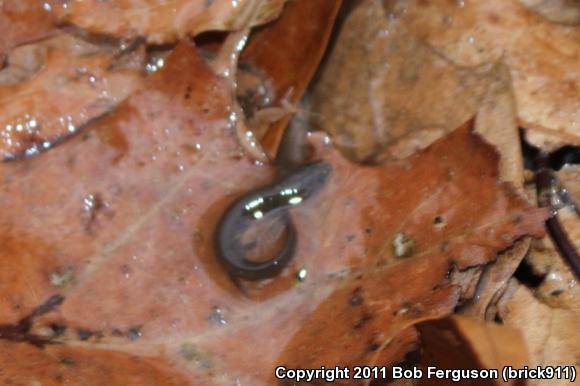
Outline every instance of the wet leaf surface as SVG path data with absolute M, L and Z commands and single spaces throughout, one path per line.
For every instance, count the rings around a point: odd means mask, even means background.
M 225 80 L 215 76 L 193 48 L 184 42 L 167 58 L 166 66 L 107 116 L 87 127 L 82 133 L 36 157 L 0 165 L 0 206 L 4 208 L 0 223 L 0 325 L 12 326 L 51 296 L 62 295 L 65 301 L 50 313 L 36 317 L 29 333 L 55 343 L 39 348 L 3 337 L 0 356 L 11 356 L 0 376 L 3 381 L 17 376 L 24 382 L 83 384 L 113 384 L 108 374 L 114 370 L 116 384 L 142 384 L 149 376 L 153 384 L 272 385 L 275 365 L 315 367 L 321 364 L 386 364 L 398 361 L 415 345 L 412 324 L 453 313 L 459 294 L 474 282 L 449 281 L 454 272 L 489 263 L 524 234 L 541 235 L 545 211 L 531 207 L 506 184 L 498 181 L 498 154 L 472 131 L 470 122 L 411 158 L 379 167 L 361 166 L 348 162 L 319 136 L 312 137 L 316 158 L 332 163 L 333 173 L 322 192 L 291 211 L 300 238 L 294 259 L 280 277 L 259 283 L 235 285 L 216 260 L 213 241 L 216 223 L 226 206 L 241 194 L 275 180 L 275 168 L 252 163 L 242 153 L 228 120 L 230 97 Z M 297 280 L 298 271 L 306 274 L 302 282 Z
M 120 38 L 130 39 L 140 37 L 146 38 L 148 42 L 157 44 L 174 42 L 189 35 L 194 36 L 202 32 L 216 30 L 236 30 L 243 26 L 251 10 L 256 4 L 259 8 L 257 19 L 253 22 L 257 25 L 270 21 L 278 16 L 286 0 L 216 0 L 212 1 L 200 0 L 125 0 L 107 1 L 91 0 L 87 1 L 77 0 L 67 1 L 65 7 L 56 0 L 53 11 L 60 21 L 70 23 L 92 33 L 110 35 Z
M 272 82 L 272 90 L 275 96 L 270 103 L 282 110 L 288 110 L 276 122 L 265 122 L 266 128 L 253 127 L 254 131 L 267 129 L 261 141 L 272 160 L 277 152 L 281 140 L 291 115 L 294 111 L 289 107 L 299 102 L 319 65 L 326 48 L 335 19 L 342 2 L 335 0 L 322 0 L 320 1 L 295 1 L 288 3 L 280 17 L 273 23 L 259 29 L 252 35 L 247 47 L 242 54 L 241 59 L 264 71 Z
M 52 20 L 43 8 L 43 2 L 35 0 L 5 0 L 0 3 L 0 59 L 4 53 L 15 46 L 49 36 L 55 32 Z M 0 69 L 2 64 L 2 60 L 0 60 Z
M 0 86 L 0 158 L 9 159 L 38 154 L 78 131 L 84 125 L 108 112 L 140 86 L 144 73 L 134 69 L 115 67 L 115 62 L 119 60 L 110 52 L 100 51 L 94 46 L 76 41 L 64 36 L 32 45 L 10 53 L 11 65 L 0 73 L 6 83 Z

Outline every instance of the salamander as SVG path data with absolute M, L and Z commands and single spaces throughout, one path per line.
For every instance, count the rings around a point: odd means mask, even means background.
M 260 188 L 249 193 L 236 200 L 224 213 L 219 223 L 216 236 L 217 252 L 219 259 L 228 272 L 236 278 L 248 280 L 261 280 L 273 277 L 279 274 L 292 258 L 295 250 L 297 239 L 297 233 L 288 211 L 289 207 L 296 205 L 312 196 L 321 190 L 331 172 L 331 167 L 326 161 L 317 161 L 298 168 L 291 173 L 272 185 Z M 241 238 L 244 233 L 253 223 L 269 216 L 276 216 L 286 227 L 287 237 L 280 251 L 268 261 L 260 262 L 248 260 L 244 254 L 244 249 Z

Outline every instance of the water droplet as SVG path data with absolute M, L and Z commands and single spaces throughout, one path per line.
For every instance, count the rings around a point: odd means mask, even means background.
M 288 202 L 291 205 L 296 205 L 302 202 L 303 198 L 299 196 L 295 196 L 295 197 L 290 198 Z
M 27 157 L 39 154 L 40 152 L 37 145 L 34 145 L 25 150 L 25 156 Z
M 147 73 L 151 74 L 156 72 L 163 68 L 165 64 L 164 58 L 162 57 L 154 57 L 146 64 L 145 69 Z
M 297 272 L 296 277 L 299 282 L 304 282 L 307 276 L 307 270 L 304 268 L 302 268 Z
M 121 269 L 122 271 L 123 276 L 125 279 L 129 279 L 131 275 L 131 268 L 127 265 L 123 265 Z
M 213 323 L 222 326 L 227 324 L 227 322 L 225 318 L 224 311 L 218 307 L 213 307 L 212 311 L 208 317 L 208 320 Z
M 88 194 L 90 195 L 85 196 L 83 200 L 83 210 L 88 211 L 92 210 L 94 208 L 95 204 L 95 196 L 92 194 Z

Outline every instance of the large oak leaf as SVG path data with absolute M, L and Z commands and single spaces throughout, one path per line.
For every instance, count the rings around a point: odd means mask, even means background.
M 216 260 L 213 244 L 216 221 L 227 206 L 242 193 L 272 181 L 275 169 L 253 163 L 242 154 L 228 119 L 230 102 L 227 83 L 214 75 L 192 47 L 184 43 L 177 47 L 162 70 L 151 77 L 146 87 L 129 97 L 116 110 L 75 137 L 34 158 L 0 165 L 0 294 L 0 356 L 5 358 L 0 380 L 55 384 L 55 376 L 63 383 L 78 385 L 124 384 L 269 385 L 275 382 L 273 370 L 276 365 L 313 367 L 319 365 L 386 364 L 399 360 L 414 342 L 413 323 L 453 313 L 462 284 L 451 285 L 450 273 L 493 261 L 498 253 L 526 234 L 541 234 L 545 212 L 531 207 L 503 183 L 498 182 L 497 153 L 471 130 L 469 123 L 410 159 L 378 167 L 353 165 L 315 135 L 316 157 L 331 163 L 333 171 L 322 192 L 291 210 L 299 236 L 292 264 L 277 278 L 259 283 L 235 285 Z M 33 309 L 58 294 L 65 300 L 43 316 L 36 311 L 31 328 L 24 328 Z

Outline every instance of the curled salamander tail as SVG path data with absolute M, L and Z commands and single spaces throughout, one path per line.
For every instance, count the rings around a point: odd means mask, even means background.
M 289 207 L 299 204 L 321 190 L 331 172 L 331 167 L 326 161 L 318 161 L 301 167 L 274 184 L 251 192 L 236 200 L 224 213 L 218 225 L 216 240 L 218 257 L 223 265 L 234 277 L 249 280 L 260 280 L 270 278 L 279 274 L 291 259 L 294 254 L 297 241 L 297 233 L 288 211 Z M 270 260 L 258 262 L 247 259 L 242 237 L 249 228 L 257 221 L 262 221 L 273 216 L 282 222 L 286 229 L 286 239 L 282 247 Z

